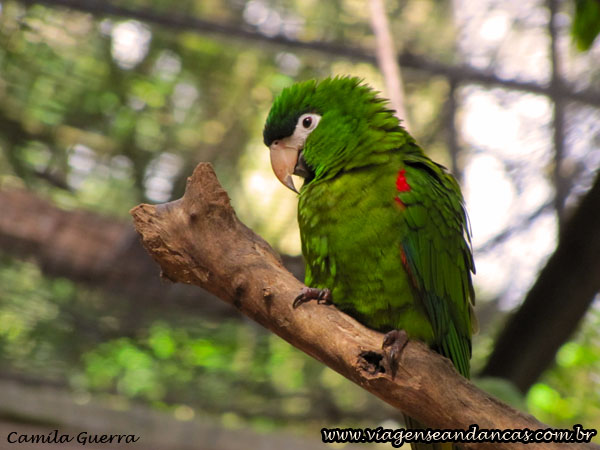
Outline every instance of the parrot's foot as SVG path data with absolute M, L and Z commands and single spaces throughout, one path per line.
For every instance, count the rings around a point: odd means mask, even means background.
M 302 304 L 309 301 L 313 300 L 317 300 L 318 304 L 327 304 L 331 303 L 332 297 L 330 289 L 321 289 L 315 288 L 303 287 L 299 295 L 294 299 L 293 304 L 293 308 L 296 308 Z
M 392 379 L 395 377 L 398 367 L 398 363 L 402 352 L 408 341 L 407 333 L 403 330 L 393 330 L 385 334 L 383 341 L 382 348 L 384 351 L 385 357 L 391 371 Z

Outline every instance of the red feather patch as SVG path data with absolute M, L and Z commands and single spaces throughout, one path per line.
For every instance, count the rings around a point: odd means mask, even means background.
M 411 190 L 411 188 L 407 181 L 406 176 L 406 171 L 407 170 L 403 169 L 398 172 L 398 174 L 396 182 L 396 187 L 399 192 L 406 192 Z

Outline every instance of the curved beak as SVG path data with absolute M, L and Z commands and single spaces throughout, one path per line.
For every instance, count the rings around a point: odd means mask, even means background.
M 298 193 L 295 187 L 291 176 L 294 172 L 298 161 L 299 149 L 289 143 L 288 138 L 275 141 L 269 146 L 270 150 L 270 159 L 273 170 L 278 179 L 287 187 L 297 193 Z

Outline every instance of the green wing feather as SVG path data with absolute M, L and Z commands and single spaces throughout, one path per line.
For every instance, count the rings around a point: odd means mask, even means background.
M 399 193 L 399 198 L 406 207 L 403 212 L 407 226 L 401 243 L 406 262 L 406 267 L 411 276 L 417 295 L 431 323 L 434 335 L 433 348 L 452 360 L 458 371 L 464 376 L 469 378 L 469 362 L 471 353 L 472 315 L 472 306 L 474 299 L 471 276 L 474 269 L 467 218 L 458 184 L 442 167 L 425 158 L 407 159 L 405 175 L 411 190 Z

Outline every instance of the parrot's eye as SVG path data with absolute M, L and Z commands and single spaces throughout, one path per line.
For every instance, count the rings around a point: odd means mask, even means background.
M 319 122 L 321 118 L 321 116 L 317 114 L 313 113 L 307 113 L 300 116 L 297 123 L 296 128 L 296 132 L 300 132 L 305 135 L 315 129 Z

